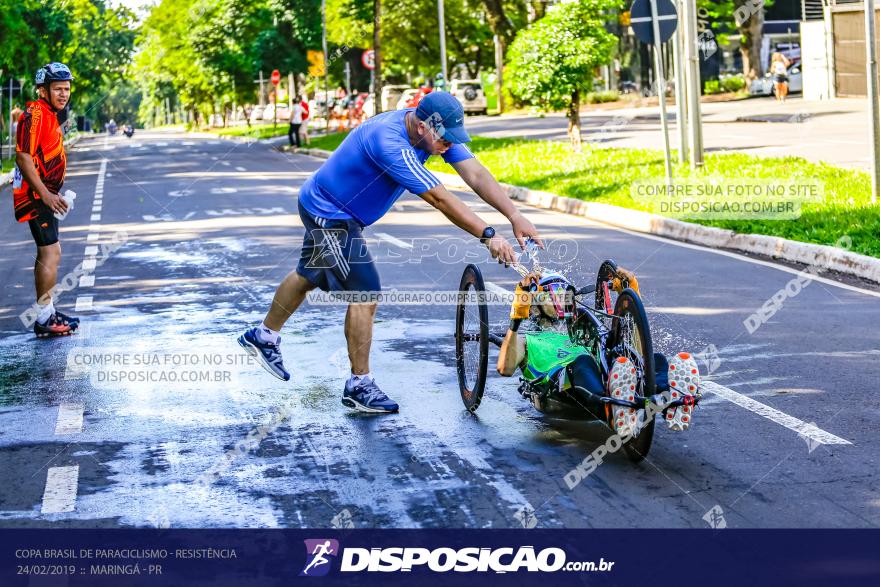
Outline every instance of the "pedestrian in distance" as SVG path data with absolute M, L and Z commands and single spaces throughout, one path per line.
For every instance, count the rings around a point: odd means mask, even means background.
M 34 272 L 36 301 L 33 329 L 38 338 L 68 335 L 75 332 L 79 324 L 79 319 L 66 315 L 54 307 L 52 292 L 56 285 L 58 268 L 61 260 L 61 248 L 59 240 L 59 221 L 56 215 L 66 215 L 70 205 L 59 194 L 64 182 L 66 170 L 66 157 L 61 129 L 56 115 L 68 105 L 73 77 L 67 66 L 61 63 L 50 63 L 39 69 L 35 78 L 39 99 L 29 103 L 18 121 L 16 139 L 16 168 L 14 172 L 13 186 L 15 218 L 19 222 L 28 222 L 37 250 Z
M 788 70 L 790 63 L 786 56 L 779 52 L 773 52 L 770 71 L 774 79 L 774 85 L 776 100 L 784 103 L 788 93 Z
M 431 155 L 440 155 L 480 197 L 510 221 L 513 233 L 522 248 L 527 237 L 543 246 L 534 225 L 520 213 L 495 179 L 466 146 L 470 139 L 465 130 L 463 106 L 452 94 L 438 92 L 427 95 L 418 107 L 392 111 L 373 116 L 348 135 L 325 163 L 301 187 L 298 204 L 300 217 L 306 229 L 299 264 L 278 286 L 272 304 L 261 325 L 249 329 L 238 338 L 238 343 L 274 376 L 287 382 L 291 375 L 284 365 L 280 347 L 280 330 L 314 287 L 349 300 L 344 327 L 352 373 L 344 385 L 342 403 L 347 407 L 366 412 L 379 413 L 397 412 L 399 406 L 379 388 L 371 372 L 369 360 L 375 314 L 381 289 L 380 276 L 363 237 L 363 230 L 385 215 L 405 190 L 418 195 L 461 229 L 478 239 L 499 263 L 514 263 L 517 257 L 511 244 L 448 190 L 423 164 Z
M 20 107 L 20 105 L 16 103 L 13 108 L 11 112 L 12 126 L 12 136 L 15 136 L 17 131 L 18 121 L 24 111 Z
M 289 123 L 290 125 L 288 135 L 290 148 L 295 146 L 298 148 L 301 146 L 300 129 L 304 121 L 303 117 L 304 111 L 302 104 L 302 98 L 298 94 L 293 101 L 293 106 L 290 113 Z
M 306 146 L 310 145 L 310 138 L 308 132 L 310 111 L 308 102 L 303 95 L 303 97 L 300 103 L 303 109 L 302 123 L 300 130 L 301 139 Z

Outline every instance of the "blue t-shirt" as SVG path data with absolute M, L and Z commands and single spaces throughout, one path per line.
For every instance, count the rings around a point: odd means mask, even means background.
M 308 212 L 315 216 L 330 219 L 353 219 L 365 226 L 374 223 L 386 213 L 405 189 L 415 194 L 422 194 L 441 182 L 423 166 L 430 156 L 429 152 L 413 147 L 410 143 L 404 121 L 405 114 L 415 110 L 410 108 L 380 114 L 369 119 L 349 134 L 322 167 L 305 182 L 300 191 L 299 201 Z M 442 156 L 447 163 L 456 163 L 475 156 L 464 144 L 453 144 Z

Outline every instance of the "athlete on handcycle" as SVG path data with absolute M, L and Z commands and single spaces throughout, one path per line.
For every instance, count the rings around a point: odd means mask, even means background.
M 510 315 L 510 325 L 501 345 L 497 366 L 500 375 L 510 377 L 519 369 L 524 386 L 535 391 L 538 396 L 562 394 L 598 419 L 613 422 L 613 431 L 624 438 L 636 435 L 641 425 L 636 409 L 611 403 L 600 398 L 609 397 L 632 402 L 637 393 L 637 368 L 627 356 L 603 354 L 588 328 L 579 329 L 578 325 L 588 320 L 578 320 L 577 305 L 572 301 L 576 290 L 565 277 L 557 273 L 531 271 L 517 284 Z M 700 375 L 692 354 L 680 352 L 669 359 L 658 353 L 654 353 L 656 393 L 645 392 L 649 402 L 655 402 L 656 412 L 665 412 L 665 420 L 670 430 L 685 430 L 691 425 L 694 409 L 694 399 L 700 392 Z M 627 287 L 639 294 L 638 278 L 626 269 L 618 268 L 611 282 L 612 289 L 620 294 Z M 520 325 L 531 318 L 536 329 L 519 333 Z

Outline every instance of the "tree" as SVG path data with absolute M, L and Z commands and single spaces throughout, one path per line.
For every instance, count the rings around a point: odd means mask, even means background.
M 764 10 L 772 6 L 775 0 L 698 0 L 698 7 L 714 20 L 721 23 L 730 23 L 739 34 L 740 50 L 743 66 L 743 74 L 747 81 L 747 86 L 750 81 L 761 77 L 764 72 L 760 57 L 764 19 Z M 721 34 L 719 41 L 726 44 L 727 34 Z
M 544 109 L 566 109 L 568 119 L 568 134 L 573 150 L 580 151 L 581 145 L 579 112 L 581 93 L 592 89 L 594 69 L 610 61 L 617 38 L 605 29 L 609 11 L 619 7 L 619 0 L 564 0 L 560 4 L 550 7 L 545 16 L 518 34 L 509 49 L 506 72 L 508 88 L 515 97 Z

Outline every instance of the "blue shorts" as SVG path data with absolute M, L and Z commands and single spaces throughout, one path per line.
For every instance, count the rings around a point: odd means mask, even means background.
M 322 290 L 329 292 L 381 292 L 379 275 L 362 234 L 362 226 L 354 219 L 326 219 L 314 216 L 298 203 L 299 214 L 306 231 L 303 241 L 301 256 L 296 269 L 297 273 Z M 353 296 L 350 301 L 376 301 L 374 296 Z

